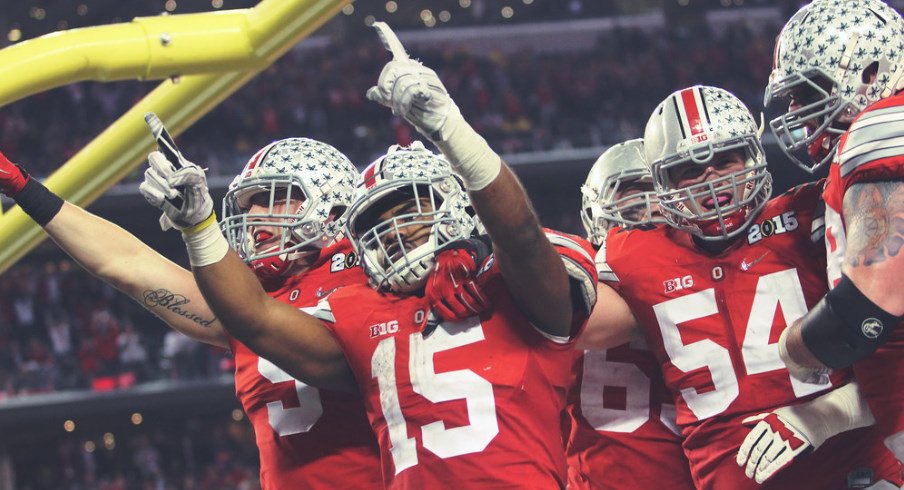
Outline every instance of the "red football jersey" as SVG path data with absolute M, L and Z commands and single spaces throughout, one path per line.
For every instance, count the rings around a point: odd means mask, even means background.
M 261 485 L 263 489 L 287 489 L 382 488 L 382 477 L 378 446 L 365 414 L 361 396 L 314 388 L 296 380 L 267 360 L 258 356 L 241 343 L 229 337 L 236 364 L 235 382 L 237 395 L 253 426 L 260 455 Z M 344 240 L 321 251 L 320 260 L 306 273 L 291 277 L 277 287 L 267 288 L 271 297 L 300 308 L 313 307 L 336 288 L 354 284 L 367 284 L 350 242 Z
M 647 231 L 636 230 L 611 233 L 598 261 L 611 270 L 607 282 L 618 290 L 641 323 L 649 345 L 659 361 L 667 386 L 676 394 L 677 420 L 686 438 L 684 447 L 698 488 L 760 488 L 753 480 L 747 479 L 735 461 L 735 453 L 749 430 L 740 426 L 742 418 L 800 402 L 832 386 L 801 383 L 791 377 L 778 355 L 777 341 L 783 329 L 805 314 L 826 292 L 821 224 L 817 211 L 823 182 L 802 185 L 770 201 L 743 237 L 722 253 L 709 254 L 696 247 L 690 235 L 665 226 Z M 801 468 L 810 468 L 808 488 L 844 488 L 850 471 L 868 465 L 882 478 L 895 479 L 895 464 L 882 454 L 880 438 L 851 431 L 840 437 L 847 442 L 831 452 L 817 451 L 802 465 L 796 464 L 775 476 L 768 488 L 800 488 Z M 831 383 L 837 386 L 850 377 L 847 371 L 834 372 Z
M 646 489 L 651 488 L 694 489 L 688 463 L 682 448 L 683 439 L 676 424 L 674 398 L 665 385 L 656 360 L 643 341 L 639 339 L 634 342 L 603 351 L 576 352 L 574 365 L 577 381 L 570 390 L 567 410 L 570 430 L 567 448 L 569 478 L 568 489 Z
M 838 153 L 832 164 L 823 196 L 826 204 L 826 248 L 828 260 L 828 278 L 831 288 L 840 280 L 847 241 L 846 229 L 842 205 L 845 192 L 855 183 L 904 180 L 904 125 L 904 93 L 876 102 L 862 112 L 841 139 Z M 889 386 L 900 386 L 904 377 L 904 328 L 899 327 L 894 331 L 890 340 L 870 356 L 854 365 L 854 373 L 881 429 L 887 436 L 904 430 L 904 391 Z
M 560 421 L 571 376 L 572 341 L 542 335 L 514 305 L 496 265 L 490 260 L 480 274 L 486 274 L 485 292 L 492 301 L 493 310 L 460 322 L 428 323 L 429 305 L 424 297 L 383 294 L 361 284 L 340 289 L 321 304 L 318 316 L 325 319 L 338 339 L 355 374 L 383 454 L 383 472 L 386 486 L 393 489 L 468 488 L 548 489 L 565 487 L 565 456 Z M 585 274 L 597 278 L 588 252 Z

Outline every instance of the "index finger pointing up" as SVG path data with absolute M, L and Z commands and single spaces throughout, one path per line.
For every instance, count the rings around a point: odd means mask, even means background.
M 409 56 L 398 38 L 391 28 L 384 22 L 374 22 L 373 26 L 376 30 L 385 48 L 391 52 L 394 60 L 401 61 L 409 59 Z

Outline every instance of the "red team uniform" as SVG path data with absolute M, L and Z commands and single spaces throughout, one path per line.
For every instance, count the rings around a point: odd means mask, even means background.
M 571 377 L 572 340 L 552 338 L 535 329 L 515 305 L 492 258 L 483 269 L 484 290 L 494 306 L 491 311 L 465 320 L 428 325 L 429 304 L 425 298 L 381 293 L 361 284 L 340 289 L 322 302 L 318 314 L 335 333 L 355 374 L 382 451 L 384 480 L 389 489 L 473 488 L 549 489 L 565 487 L 566 465 L 560 419 Z M 580 265 L 596 282 L 590 252 Z M 586 313 L 575 313 L 575 335 L 586 321 Z
M 831 386 L 799 383 L 791 377 L 779 358 L 777 340 L 784 328 L 807 312 L 826 292 L 819 216 L 815 216 L 822 182 L 803 185 L 770 201 L 743 237 L 720 254 L 707 254 L 696 247 L 690 235 L 663 225 L 651 230 L 613 231 L 597 259 L 601 272 L 610 274 L 608 283 L 626 300 L 644 330 L 644 334 L 661 367 L 666 384 L 676 395 L 677 421 L 685 437 L 684 448 L 695 484 L 701 489 L 786 488 L 846 488 L 850 473 L 869 467 L 875 480 L 898 481 L 899 466 L 882 446 L 879 434 L 873 429 L 852 430 L 831 439 L 814 454 L 799 460 L 762 486 L 747 477 L 735 461 L 737 451 L 750 429 L 740 422 L 747 417 L 806 400 Z M 847 372 L 834 373 L 831 384 L 837 386 L 848 380 Z
M 656 359 L 641 339 L 609 350 L 576 352 L 574 365 L 577 381 L 570 389 L 568 411 L 570 430 L 567 453 L 569 472 L 569 489 L 645 489 L 654 483 L 662 489 L 694 489 L 676 420 L 674 397 L 665 385 Z
M 846 227 L 842 210 L 843 195 L 854 184 L 867 182 L 900 181 L 904 178 L 904 147 L 899 141 L 904 134 L 904 95 L 899 94 L 872 104 L 860 114 L 840 140 L 838 154 L 831 166 L 823 197 L 826 204 L 826 248 L 828 260 L 828 286 L 833 287 L 840 280 L 846 245 Z M 891 387 L 901 387 L 904 379 L 904 329 L 898 327 L 888 341 L 874 353 L 854 365 L 854 374 L 883 434 L 888 436 L 904 430 L 904 390 Z
M 258 356 L 234 338 L 228 337 L 236 363 L 235 382 L 237 395 L 253 426 L 260 455 L 262 489 L 331 489 L 340 488 L 371 489 L 382 488 L 382 476 L 377 443 L 366 417 L 361 396 L 314 388 L 296 380 L 270 362 Z M 321 251 L 320 259 L 305 273 L 292 276 L 275 286 L 265 287 L 271 297 L 299 308 L 313 307 L 332 290 L 347 285 L 367 283 L 349 241 L 343 240 Z

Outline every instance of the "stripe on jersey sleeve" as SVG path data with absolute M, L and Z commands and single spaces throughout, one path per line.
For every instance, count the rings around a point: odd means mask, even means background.
M 904 106 L 897 106 L 869 112 L 860 117 L 851 127 L 839 158 L 839 168 L 842 178 L 860 166 L 873 161 L 894 156 L 904 155 Z
M 336 320 L 327 297 L 318 302 L 317 307 L 306 307 L 300 308 L 300 310 L 313 316 L 318 319 L 332 323 L 336 323 Z

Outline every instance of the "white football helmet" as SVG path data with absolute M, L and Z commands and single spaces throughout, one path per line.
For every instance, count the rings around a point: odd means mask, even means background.
M 799 166 L 811 173 L 831 161 L 835 153 L 839 139 L 860 112 L 871 104 L 904 88 L 904 18 L 881 0 L 816 0 L 798 11 L 787 23 L 778 37 L 774 55 L 774 65 L 765 94 L 765 106 L 795 94 L 795 104 L 800 106 L 772 120 L 770 126 L 784 152 Z
M 422 143 L 416 142 L 408 147 L 393 146 L 365 170 L 359 184 L 358 197 L 347 213 L 347 232 L 373 285 L 396 292 L 409 293 L 422 287 L 433 268 L 435 255 L 452 242 L 470 237 L 478 224 L 469 199 L 460 181 L 444 158 L 425 149 Z M 426 242 L 413 248 L 404 238 L 409 236 L 415 227 L 430 227 Z M 407 202 L 412 206 L 386 220 L 379 217 L 395 206 Z
M 651 173 L 644 154 L 643 139 L 635 139 L 614 145 L 606 150 L 596 161 L 588 174 L 585 184 L 581 187 L 582 197 L 581 219 L 590 241 L 599 247 L 605 239 L 608 230 L 614 226 L 633 227 L 665 222 L 658 212 L 658 200 L 655 191 L 638 192 L 618 197 L 619 192 L 626 186 L 640 182 L 647 183 L 651 189 L 653 185 Z
M 757 126 L 750 112 L 738 98 L 723 89 L 705 86 L 694 86 L 672 93 L 655 109 L 646 126 L 644 139 L 646 157 L 650 163 L 661 212 L 668 223 L 705 240 L 723 240 L 740 234 L 760 211 L 771 195 L 772 187 Z M 715 154 L 738 149 L 744 153 L 745 165 L 743 169 L 720 177 L 681 188 L 671 178 L 672 171 L 682 165 L 711 166 Z M 698 203 L 700 199 L 709 202 L 705 206 Z
M 228 242 L 262 279 L 284 276 L 294 261 L 329 245 L 341 238 L 343 215 L 353 202 L 358 173 L 355 167 L 344 154 L 328 144 L 306 138 L 289 138 L 274 142 L 262 148 L 250 159 L 241 173 L 233 180 L 224 199 L 221 225 Z M 273 237 L 258 230 L 263 227 L 277 230 L 279 240 L 264 250 L 257 250 L 257 243 Z M 261 212 L 250 213 L 252 197 L 266 192 L 267 209 Z M 275 210 L 279 205 L 286 205 L 283 210 Z

